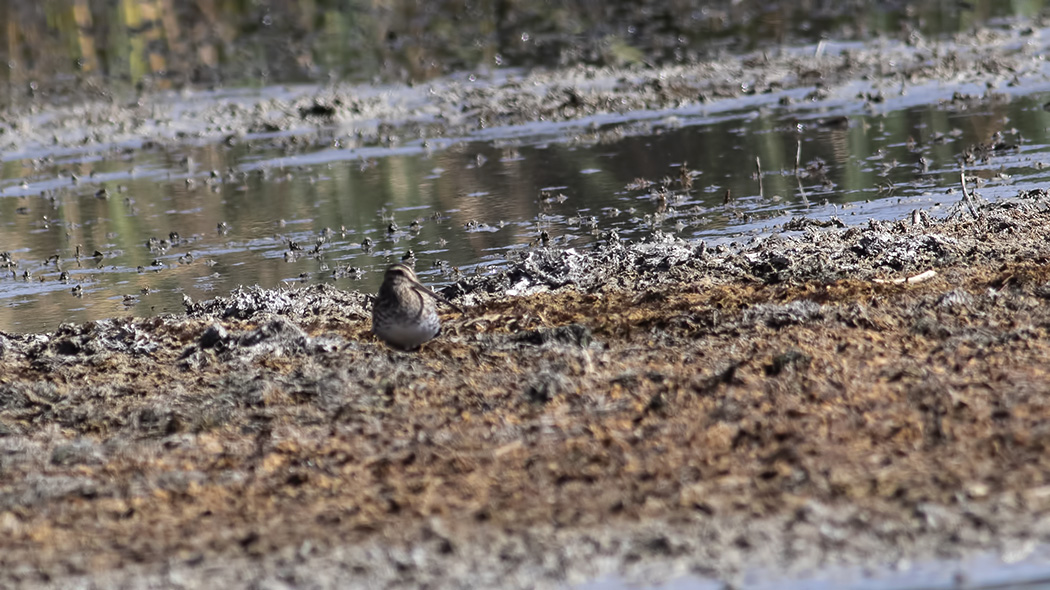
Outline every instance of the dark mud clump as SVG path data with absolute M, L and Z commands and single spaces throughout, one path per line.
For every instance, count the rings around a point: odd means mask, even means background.
M 596 245 L 592 250 L 544 248 L 522 252 L 520 261 L 491 275 L 463 280 L 444 289 L 445 295 L 471 301 L 558 289 L 570 285 L 585 293 L 622 290 L 642 290 L 681 283 L 725 284 L 739 281 L 767 285 L 799 285 L 810 281 L 827 283 L 849 279 L 868 281 L 891 280 L 935 269 L 1014 262 L 1045 263 L 1050 249 L 1038 235 L 1025 235 L 1018 225 L 1018 217 L 1036 216 L 1045 212 L 1050 194 L 1041 189 L 1019 193 L 1015 198 L 986 205 L 974 215 L 957 205 L 946 220 L 935 222 L 917 212 L 911 219 L 887 222 L 872 220 L 865 226 L 827 229 L 802 217 L 788 222 L 784 233 L 710 249 L 702 242 L 688 242 L 660 232 L 638 243 L 617 240 Z
M 562 584 L 612 573 L 650 580 L 684 571 L 729 579 L 760 565 L 795 571 L 832 564 L 874 565 L 986 550 L 1015 555 L 1048 538 L 1047 372 L 1050 283 L 1047 194 L 1035 191 L 943 221 L 921 219 L 841 229 L 799 228 L 797 233 L 715 250 L 666 238 L 603 246 L 592 252 L 538 248 L 507 269 L 445 289 L 467 312 L 446 315 L 444 334 L 415 353 L 392 351 L 368 335 L 368 297 L 321 286 L 291 292 L 244 289 L 210 302 L 188 303 L 185 315 L 65 325 L 55 333 L 0 337 L 0 586 L 65 587 L 90 580 L 101 586 L 193 585 L 450 585 L 528 587 Z

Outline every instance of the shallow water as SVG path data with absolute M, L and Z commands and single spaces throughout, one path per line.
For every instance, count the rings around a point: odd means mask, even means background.
M 333 148 L 295 153 L 227 145 L 45 155 L 30 153 L 4 161 L 0 193 L 0 227 L 10 259 L 0 275 L 0 329 L 18 332 L 54 329 L 60 322 L 181 311 L 184 295 L 196 299 L 222 294 L 239 285 L 286 286 L 329 281 L 342 288 L 375 291 L 384 266 L 413 251 L 422 280 L 437 285 L 501 262 L 541 243 L 584 248 L 608 239 L 639 239 L 658 231 L 717 244 L 778 230 L 793 216 L 858 224 L 870 218 L 895 220 L 918 208 L 941 216 L 960 203 L 960 161 L 965 149 L 994 138 L 1002 147 L 966 170 L 981 197 L 995 199 L 1044 184 L 1049 175 L 1047 88 L 1002 89 L 1011 93 L 953 103 L 946 88 L 915 88 L 876 107 L 832 96 L 816 110 L 779 104 L 779 95 L 757 95 L 674 111 L 640 112 L 560 125 L 542 124 L 485 131 L 470 139 L 408 142 L 394 147 Z M 192 96 L 195 101 L 224 100 L 222 92 Z

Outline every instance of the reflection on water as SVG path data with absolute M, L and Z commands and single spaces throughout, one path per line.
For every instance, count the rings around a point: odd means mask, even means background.
M 709 58 L 723 51 L 744 51 L 829 38 L 847 40 L 882 35 L 902 37 L 962 32 L 995 18 L 1036 16 L 1044 7 L 1042 0 L 1008 3 L 989 0 L 838 3 L 813 0 L 790 2 L 767 0 L 700 0 L 605 2 L 574 0 L 553 3 L 533 1 L 407 0 L 272 0 L 268 2 L 143 0 L 53 0 L 45 2 L 0 2 L 0 57 L 8 67 L 0 69 L 0 87 L 6 88 L 8 103 L 64 90 L 107 95 L 122 85 L 155 88 L 327 81 L 333 77 L 345 80 L 419 81 L 452 72 L 505 67 L 561 66 L 582 63 L 620 65 L 686 62 Z
M 968 173 L 986 180 L 981 194 L 994 199 L 1046 181 L 1047 137 L 1042 95 L 981 102 L 977 110 L 922 106 L 874 115 L 855 113 L 846 118 L 779 109 L 772 101 L 744 111 L 619 123 L 558 139 L 522 137 L 427 146 L 420 142 L 390 149 L 335 149 L 291 155 L 222 144 L 174 151 L 132 150 L 105 157 L 78 155 L 3 162 L 0 186 L 0 227 L 9 257 L 0 257 L 0 329 L 11 331 L 51 330 L 63 321 L 180 311 L 183 294 L 196 299 L 224 294 L 238 285 L 289 286 L 321 282 L 370 291 L 377 289 L 383 267 L 412 250 L 424 281 L 437 284 L 501 263 L 540 243 L 583 248 L 610 239 L 640 239 L 656 231 L 717 242 L 771 228 L 797 215 L 858 223 L 870 217 L 898 218 L 916 207 L 944 212 L 960 198 L 944 190 L 958 185 L 960 157 L 972 145 L 995 138 L 1006 148 L 967 164 Z

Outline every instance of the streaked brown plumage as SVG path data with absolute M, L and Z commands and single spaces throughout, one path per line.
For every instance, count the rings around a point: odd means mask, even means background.
M 462 310 L 420 283 L 415 273 L 409 266 L 399 263 L 391 266 L 386 270 L 383 282 L 373 304 L 372 325 L 372 332 L 390 345 L 407 350 L 415 349 L 436 336 L 440 331 L 440 321 L 436 309 L 435 300 L 443 301 L 462 313 Z

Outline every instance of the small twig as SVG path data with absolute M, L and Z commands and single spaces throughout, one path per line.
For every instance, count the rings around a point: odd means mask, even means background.
M 873 282 L 884 284 L 914 284 L 926 281 L 936 276 L 937 272 L 932 269 L 908 278 L 884 279 L 873 279 Z
M 969 191 L 968 191 L 965 174 L 965 166 L 962 166 L 960 176 L 963 195 L 968 208 L 975 219 L 979 219 L 980 216 L 976 208 Z
M 759 192 L 760 198 L 764 197 L 764 193 L 762 176 L 762 172 L 760 160 L 760 156 L 756 156 L 755 160 L 756 164 L 757 176 L 759 184 Z
M 808 209 L 809 206 L 808 197 L 803 187 L 801 180 L 802 173 L 801 168 L 801 141 L 800 137 L 797 141 L 795 165 L 795 174 L 798 185 L 799 192 Z
M 801 180 L 801 176 L 796 174 L 796 178 L 798 183 L 798 189 L 803 200 L 808 210 L 809 206 L 809 203 L 807 194 L 803 187 Z
M 501 446 L 495 449 L 492 453 L 492 455 L 498 458 L 523 448 L 524 444 L 519 439 Z

